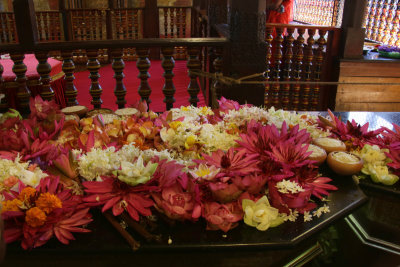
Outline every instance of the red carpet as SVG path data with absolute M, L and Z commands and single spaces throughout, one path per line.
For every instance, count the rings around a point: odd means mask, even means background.
M 150 70 L 149 68 L 150 77 L 148 81 L 152 91 L 150 98 L 152 101 L 150 105 L 150 109 L 157 112 L 166 111 L 162 89 L 165 81 L 162 75 L 164 71 L 161 65 L 161 60 L 152 60 Z M 189 104 L 189 96 L 187 89 L 190 80 L 187 74 L 186 60 L 176 60 L 173 71 L 175 75 L 173 80 L 176 90 L 174 107 L 178 107 Z M 114 73 L 110 64 L 101 68 L 99 71 L 100 77 L 99 81 L 103 91 L 101 98 L 103 101 L 102 107 L 117 110 L 116 99 L 114 94 L 115 80 L 113 77 Z M 125 62 L 124 74 L 125 74 L 124 82 L 127 92 L 125 97 L 127 101 L 126 107 L 128 107 L 135 102 L 140 99 L 138 92 L 140 81 L 138 77 L 139 72 L 136 66 L 136 62 Z M 89 91 L 90 86 L 89 71 L 84 71 L 75 73 L 75 85 L 79 93 L 77 99 L 80 105 L 84 105 L 90 108 L 94 107 L 90 104 L 91 98 Z M 198 106 L 205 106 L 205 101 L 201 92 L 197 95 L 199 99 Z

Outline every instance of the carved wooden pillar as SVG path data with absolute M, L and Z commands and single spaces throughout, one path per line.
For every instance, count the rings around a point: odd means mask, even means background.
M 315 30 L 313 29 L 308 29 L 308 34 L 309 36 L 307 40 L 307 44 L 305 56 L 305 68 L 304 72 L 305 74 L 304 79 L 307 83 L 307 81 L 311 81 L 312 66 L 313 58 L 313 49 L 312 47 L 315 42 L 314 39 Z M 310 96 L 310 84 L 305 84 L 303 88 L 301 99 L 301 110 L 308 110 L 309 108 Z
M 101 99 L 102 89 L 98 81 L 100 77 L 98 71 L 100 68 L 100 64 L 97 58 L 98 56 L 98 49 L 91 49 L 86 52 L 88 57 L 87 68 L 88 69 L 90 73 L 89 77 L 91 80 L 91 85 L 89 91 L 92 98 L 91 104 L 97 109 L 97 108 L 101 108 L 101 105 L 103 101 Z
M 393 40 L 394 45 L 400 47 L 400 0 L 397 4 L 395 17 L 394 18 L 393 25 L 396 26 L 395 28 L 394 26 L 392 32 L 397 32 L 397 40 L 395 43 Z
M 272 76 L 273 81 L 279 82 L 280 80 L 281 66 L 282 62 L 283 34 L 282 36 L 284 28 L 278 27 L 276 29 L 276 36 L 274 40 L 275 44 L 274 59 L 274 64 L 275 64 L 273 72 L 273 78 Z M 280 108 L 280 84 L 273 84 L 272 87 L 272 103 L 274 107 L 279 108 Z
M 126 89 L 124 83 L 123 84 L 123 79 L 125 76 L 123 72 L 125 66 L 124 62 L 122 58 L 122 49 L 112 49 L 111 54 L 113 59 L 112 64 L 112 69 L 113 69 L 115 73 L 113 77 L 115 78 L 116 82 L 114 93 L 117 99 L 116 103 L 118 106 L 118 108 L 124 108 L 127 101 L 126 101 L 125 97 L 126 93 Z
M 320 81 L 321 77 L 322 68 L 322 64 L 324 56 L 324 52 L 323 51 L 326 44 L 325 33 L 326 35 L 326 30 L 319 29 L 319 36 L 320 36 L 317 42 L 318 44 L 318 48 L 316 54 L 316 58 L 315 63 L 316 61 L 315 71 L 315 75 L 314 80 L 316 81 Z M 320 89 L 320 85 L 316 84 L 313 89 L 313 92 L 311 98 L 311 110 L 317 110 L 318 105 L 319 103 Z
M 372 29 L 375 22 L 375 16 L 377 1 L 379 0 L 369 0 L 372 1 L 370 5 L 369 14 L 366 24 L 366 37 L 369 39 L 371 39 L 372 33 Z
M 164 37 L 167 38 L 168 38 L 168 8 L 163 8 L 164 18 Z
M 189 71 L 190 82 L 187 90 L 190 96 L 189 100 L 190 104 L 196 107 L 199 100 L 197 96 L 200 90 L 200 88 L 198 84 L 197 79 L 198 76 L 191 71 L 200 71 L 201 69 L 201 63 L 199 59 L 200 48 L 196 47 L 189 47 L 188 46 L 187 51 L 189 58 L 187 62 L 187 67 Z
M 224 66 L 230 69 L 224 70 L 232 76 L 237 78 L 257 73 L 264 73 L 266 69 L 266 57 L 265 34 L 265 28 L 266 14 L 265 16 L 266 0 L 260 0 L 246 1 L 240 0 L 230 0 L 229 25 L 230 40 L 231 42 L 230 51 L 231 59 L 224 58 Z M 236 100 L 242 103 L 250 103 L 256 105 L 264 105 L 265 84 L 258 84 L 256 85 L 234 85 L 230 86 L 229 90 L 224 90 L 224 97 Z M 265 81 L 264 77 L 261 76 L 252 80 Z
M 380 16 L 382 11 L 383 5 L 382 1 L 378 1 L 377 5 L 376 6 L 374 20 L 374 24 L 372 28 L 371 39 L 376 40 L 378 36 L 378 32 L 380 23 Z
M 380 23 L 379 23 L 377 40 L 378 42 L 382 42 L 384 35 L 384 31 L 387 26 L 386 22 L 388 14 L 388 1 L 390 1 L 391 0 L 387 0 L 382 3 L 382 11 L 379 19 Z
M 8 102 L 6 90 L 3 77 L 2 76 L 4 69 L 2 65 L 0 63 L 0 94 L 3 94 L 3 96 L 0 100 L 0 112 L 4 112 L 3 113 L 7 111 L 9 106 L 8 107 Z
M 40 76 L 40 80 L 39 81 L 41 84 L 42 88 L 40 94 L 42 98 L 43 99 L 49 101 L 53 99 L 54 97 L 54 92 L 50 85 L 51 79 L 50 74 L 51 70 L 51 66 L 50 65 L 47 61 L 48 57 L 48 52 L 42 51 L 38 52 L 35 52 L 35 56 L 39 63 L 37 67 L 37 72 L 38 72 Z
M 265 37 L 266 45 L 266 70 L 264 76 L 266 81 L 270 81 L 271 63 L 272 52 L 273 28 L 271 27 L 267 27 L 266 30 L 266 39 Z M 270 97 L 271 91 L 271 85 L 266 83 L 265 88 L 264 105 L 268 107 L 272 106 L 271 105 L 270 101 L 271 101 Z
M 298 36 L 296 42 L 296 49 L 295 62 L 294 77 L 293 77 L 296 82 L 300 81 L 302 74 L 302 63 L 304 55 L 303 51 L 304 43 L 305 39 L 304 39 L 303 35 L 305 32 L 305 30 L 299 27 L 298 32 Z M 295 110 L 299 110 L 300 96 L 300 92 L 301 88 L 300 84 L 294 84 L 293 88 L 292 103 L 292 109 Z
M 162 66 L 164 70 L 164 74 L 163 75 L 165 79 L 165 83 L 163 89 L 162 89 L 165 96 L 164 101 L 166 104 L 166 109 L 168 110 L 172 108 L 173 108 L 173 104 L 175 101 L 174 95 L 175 93 L 175 87 L 173 83 L 173 79 L 174 75 L 173 70 L 175 63 L 173 56 L 174 51 L 174 47 L 163 47 L 161 50 L 163 55 Z
M 141 100 L 145 100 L 149 105 L 151 103 L 151 99 L 149 98 L 151 93 L 151 89 L 148 83 L 148 79 L 151 75 L 147 72 L 150 67 L 150 62 L 148 58 L 149 56 L 149 49 L 147 48 L 137 48 L 136 51 L 138 57 L 137 64 L 136 64 L 139 71 L 140 72 L 138 76 L 141 80 L 141 82 L 138 90 L 140 97 L 141 95 Z
M 294 32 L 294 28 L 287 28 L 286 46 L 285 59 L 284 64 L 283 77 L 284 81 L 290 81 L 291 77 L 292 66 L 293 50 L 293 46 L 294 38 L 293 34 Z M 286 110 L 290 109 L 289 108 L 290 98 L 290 84 L 285 84 L 283 85 L 282 96 L 282 108 Z
M 18 86 L 17 96 L 18 102 L 18 108 L 22 114 L 28 114 L 29 112 L 29 99 L 31 95 L 31 93 L 27 86 L 27 79 L 26 75 L 27 67 L 24 63 L 23 61 L 25 57 L 26 56 L 22 53 L 11 53 L 10 56 L 14 63 L 12 70 L 15 74 L 16 76 L 15 81 L 17 82 Z
M 72 106 L 77 105 L 79 104 L 76 98 L 78 92 L 74 85 L 74 74 L 75 66 L 73 60 L 73 55 L 72 51 L 61 51 L 61 55 L 63 59 L 62 69 L 65 74 L 64 80 L 66 81 L 66 87 L 65 94 L 67 106 Z
M 222 47 L 218 47 L 215 49 L 215 53 L 216 57 L 213 63 L 215 73 L 218 74 L 222 73 L 223 63 L 223 49 Z M 216 80 L 213 85 L 217 99 L 220 99 L 222 95 L 222 90 L 223 84 L 217 80 Z M 216 103 L 212 103 L 215 104 L 216 106 Z

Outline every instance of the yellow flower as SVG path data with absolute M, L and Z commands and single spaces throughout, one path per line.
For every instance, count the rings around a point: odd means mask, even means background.
M 43 211 L 37 207 L 33 207 L 26 212 L 25 220 L 29 226 L 34 227 L 42 226 L 45 222 L 47 217 L 44 211 Z
M 192 135 L 191 135 L 187 137 L 185 143 L 185 147 L 186 149 L 190 149 L 196 142 L 196 138 L 197 140 L 196 136 Z
M 278 209 L 270 206 L 268 199 L 265 195 L 256 202 L 249 199 L 243 199 L 242 203 L 242 207 L 245 214 L 244 217 L 244 222 L 250 226 L 255 227 L 259 230 L 264 231 L 271 227 L 275 227 L 283 223 L 284 219 L 283 217 L 279 215 Z
M 179 126 L 183 123 L 180 121 L 172 121 L 174 122 L 170 122 L 169 125 L 172 129 L 177 130 L 178 127 L 179 129 Z
M 22 201 L 16 198 L 16 199 L 4 201 L 2 201 L 2 207 L 3 207 L 1 212 L 14 211 L 20 211 L 20 207 L 23 205 Z
M 193 171 L 189 171 L 195 179 L 200 178 L 206 180 L 210 180 L 214 178 L 218 173 L 220 169 L 215 167 L 215 166 L 208 167 L 208 166 L 204 164 L 200 164 L 198 168 L 194 169 Z
M 46 193 L 42 193 L 36 201 L 36 206 L 42 210 L 47 214 L 51 213 L 54 209 L 58 208 L 62 208 L 62 204 L 61 200 L 55 195 L 47 192 Z
M 182 111 L 188 111 L 189 109 L 189 107 L 183 106 L 181 108 Z
M 20 193 L 18 197 L 18 199 L 24 202 L 28 203 L 30 199 L 34 196 L 35 196 L 36 192 L 37 192 L 35 188 L 29 187 L 25 187 Z

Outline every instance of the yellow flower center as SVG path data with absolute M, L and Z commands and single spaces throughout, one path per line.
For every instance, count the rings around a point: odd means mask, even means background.
M 193 135 L 191 135 L 187 137 L 185 143 L 185 148 L 188 149 L 196 143 L 196 137 Z
M 208 168 L 202 169 L 204 168 L 200 168 L 195 172 L 199 177 L 203 177 L 209 175 L 211 173 L 209 169 Z
M 188 111 L 189 109 L 189 108 L 184 106 L 180 108 L 182 109 L 180 110 L 184 111 Z
M 51 213 L 54 209 L 58 208 L 62 208 L 62 204 L 61 200 L 55 195 L 47 192 L 46 193 L 42 193 L 36 201 L 36 206 L 42 210 L 47 214 Z
M 172 129 L 177 130 L 178 127 L 182 124 L 181 121 L 172 121 L 174 122 L 170 122 L 169 125 Z
M 26 212 L 25 220 L 29 226 L 33 227 L 37 227 L 42 226 L 45 222 L 47 217 L 44 211 L 37 207 L 33 207 Z

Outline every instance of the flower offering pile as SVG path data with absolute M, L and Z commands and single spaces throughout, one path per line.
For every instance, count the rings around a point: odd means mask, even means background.
M 158 114 L 148 110 L 146 103 L 140 102 L 129 108 L 118 110 L 114 113 L 93 112 L 89 114 L 65 115 L 55 104 L 37 97 L 30 102 L 31 115 L 23 120 L 16 111 L 11 110 L 0 117 L 0 185 L 2 201 L 1 215 L 5 222 L 5 238 L 7 243 L 19 240 L 24 250 L 42 246 L 53 236 L 66 245 L 75 238 L 73 234 L 90 232 L 90 209 L 97 208 L 114 216 L 127 216 L 135 222 L 158 214 L 169 220 L 191 222 L 204 221 L 207 229 L 227 232 L 242 223 L 261 231 L 297 220 L 310 221 L 329 211 L 328 198 L 330 191 L 338 190 L 331 178 L 322 175 L 319 167 L 328 157 L 328 164 L 334 171 L 345 176 L 356 174 L 387 185 L 397 183 L 400 166 L 400 127 L 394 124 L 394 130 L 383 128 L 368 132 L 368 124 L 361 126 L 354 121 L 345 123 L 331 113 L 329 118 L 272 109 L 267 110 L 249 105 L 240 105 L 236 102 L 222 98 L 216 111 L 206 107 L 197 108 L 192 106 L 177 108 Z

